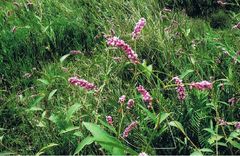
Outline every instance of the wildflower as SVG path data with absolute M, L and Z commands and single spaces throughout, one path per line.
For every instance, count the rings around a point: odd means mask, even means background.
M 224 126 L 228 124 L 224 119 L 218 119 L 217 121 L 218 125 L 220 125 Z
M 212 89 L 212 87 L 213 87 L 211 82 L 205 81 L 201 81 L 203 82 L 192 82 L 190 85 L 190 89 L 194 88 L 200 90 Z
M 138 39 L 140 35 L 141 30 L 142 30 L 146 23 L 146 22 L 145 18 L 141 18 L 136 24 L 136 25 L 133 32 L 132 33 L 132 37 L 133 41 L 134 39 Z
M 143 101 L 148 103 L 148 105 L 149 103 L 148 108 L 152 108 L 152 98 L 150 94 L 148 94 L 150 93 L 146 91 L 142 85 L 139 85 L 137 88 L 138 92 L 141 93 L 142 97 L 143 97 Z
M 232 103 L 230 104 L 233 105 L 239 101 L 240 100 L 234 97 L 231 98 L 228 100 L 228 103 Z
M 181 79 L 177 77 L 175 77 L 172 79 L 176 81 L 175 82 L 177 85 L 176 90 L 178 94 L 178 99 L 180 100 L 184 100 L 186 97 L 185 89 L 184 84 L 183 84 Z
M 137 64 L 139 63 L 138 55 L 133 51 L 131 47 L 122 40 L 117 37 L 109 37 L 111 38 L 107 38 L 107 44 L 110 46 L 117 47 L 121 49 L 125 52 L 127 56 L 130 60 L 132 63 Z
M 93 83 L 89 83 L 89 82 L 83 79 L 79 79 L 76 77 L 72 77 L 68 79 L 69 82 L 74 85 L 79 86 L 87 90 L 92 90 L 96 89 L 96 87 Z
M 112 116 L 106 116 L 106 120 L 108 123 L 108 124 L 112 125 L 113 123 L 113 121 Z
M 123 104 L 125 102 L 126 98 L 125 94 L 124 96 L 123 94 L 119 99 L 118 103 L 119 102 L 121 104 Z
M 141 154 L 140 152 L 138 156 L 148 156 L 148 154 L 144 152 L 141 152 Z
M 237 130 L 238 129 L 239 131 L 240 127 L 240 122 L 236 122 L 235 126 Z
M 123 138 L 124 138 L 128 137 L 130 130 L 131 132 L 133 128 L 134 129 L 137 125 L 138 123 L 139 122 L 135 121 L 133 122 L 129 125 L 128 126 L 124 131 L 123 134 Z
M 135 103 L 133 99 L 129 99 L 128 103 L 127 104 L 127 109 L 131 109 L 134 105 L 134 103 Z
M 71 50 L 69 53 L 69 54 L 74 55 L 81 54 L 81 51 L 77 50 Z

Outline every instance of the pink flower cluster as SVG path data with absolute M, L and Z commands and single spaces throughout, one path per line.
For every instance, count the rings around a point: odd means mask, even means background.
M 148 156 L 148 154 L 144 152 L 141 152 L 141 154 L 140 152 L 138 156 Z
M 186 98 L 186 94 L 184 84 L 183 84 L 181 79 L 180 78 L 176 76 L 175 78 L 174 76 L 173 80 L 175 80 L 175 82 L 177 85 L 176 90 L 178 94 L 178 99 L 180 100 L 184 100 Z
M 194 88 L 199 90 L 203 90 L 212 89 L 213 86 L 211 82 L 205 81 L 201 81 L 203 82 L 192 82 L 190 85 L 190 89 Z
M 128 137 L 130 130 L 131 132 L 133 128 L 134 129 L 138 124 L 138 123 L 139 122 L 135 121 L 133 122 L 129 125 L 128 126 L 124 131 L 123 134 L 123 138 L 124 138 Z
M 143 99 L 143 101 L 148 103 L 148 108 L 152 108 L 152 98 L 148 91 L 146 91 L 144 87 L 141 85 L 140 84 L 137 88 L 138 92 L 142 95 Z
M 72 77 L 68 79 L 69 82 L 74 85 L 79 86 L 87 90 L 92 90 L 96 89 L 96 87 L 93 83 L 89 83 L 89 82 L 83 79 L 79 79 L 76 77 Z
M 132 37 L 133 41 L 134 39 L 138 39 L 140 35 L 141 30 L 142 30 L 146 23 L 146 22 L 145 18 L 141 18 L 136 24 L 136 25 L 133 32 L 132 33 Z
M 137 64 L 139 63 L 138 55 L 133 51 L 131 47 L 122 40 L 117 37 L 111 37 L 107 39 L 107 43 L 109 46 L 118 47 L 122 49 L 126 54 L 132 63 Z
M 113 123 L 113 121 L 112 116 L 106 116 L 106 120 L 108 123 L 108 124 L 112 125 Z
M 119 98 L 119 101 L 117 101 L 121 104 L 122 104 L 126 101 L 126 97 L 127 96 L 123 95 Z
M 134 105 L 135 103 L 133 99 L 129 99 L 128 103 L 127 104 L 127 109 L 131 109 Z
M 220 118 L 220 119 L 217 120 L 217 123 L 220 125 L 225 126 L 229 124 L 225 121 L 225 120 Z
M 240 122 L 237 122 L 235 125 L 236 129 L 240 129 Z

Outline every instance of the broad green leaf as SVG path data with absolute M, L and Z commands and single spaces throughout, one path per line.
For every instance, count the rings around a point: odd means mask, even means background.
M 189 155 L 191 156 L 203 156 L 202 152 L 200 151 L 194 151 L 194 152 Z
M 140 104 L 137 105 L 140 107 L 146 114 L 147 112 L 147 116 L 152 119 L 156 124 L 157 121 L 157 116 L 152 113 L 146 108 Z
M 52 143 L 50 143 L 50 144 L 46 146 L 41 149 L 40 150 L 36 155 L 37 156 L 38 156 L 44 153 L 46 149 L 56 146 L 58 146 L 58 144 Z
M 208 143 L 211 144 L 216 143 L 214 142 L 218 141 L 223 138 L 223 136 L 217 135 L 213 135 L 208 139 Z
M 106 127 L 110 130 L 115 134 L 117 134 L 117 132 L 114 127 L 105 122 L 100 119 L 99 120 L 99 121 L 102 125 Z
M 31 105 L 33 107 L 40 103 L 44 98 L 43 96 L 38 96 L 40 97 L 37 97 Z
M 240 143 L 232 140 L 233 139 L 229 138 L 226 140 L 234 147 L 238 149 L 240 149 Z
M 79 127 L 73 127 L 75 126 L 71 127 L 66 128 L 68 129 L 62 130 L 61 130 L 59 134 L 62 134 L 72 131 L 79 129 Z
M 95 141 L 94 138 L 95 137 L 91 137 L 89 136 L 87 137 L 83 140 L 81 142 L 77 147 L 74 153 L 74 155 L 78 154 L 86 145 L 90 145 L 91 144 Z
M 202 152 L 214 153 L 214 151 L 208 148 L 203 148 L 199 150 Z
M 49 81 L 45 79 L 37 79 L 37 81 L 39 81 L 46 85 L 49 85 Z
M 162 113 L 157 115 L 157 121 L 154 129 L 157 129 L 163 121 L 167 119 L 167 117 L 171 114 L 169 113 L 162 112 Z
M 177 121 L 172 121 L 168 124 L 171 126 L 173 126 L 177 128 L 182 132 L 185 133 L 184 129 L 181 123 Z
M 66 120 L 69 121 L 72 117 L 74 113 L 78 111 L 81 106 L 79 103 L 75 103 L 77 104 L 72 105 L 68 110 L 66 114 Z
M 57 89 L 55 89 L 51 91 L 48 97 L 49 102 L 50 101 L 55 93 L 57 92 Z
M 214 130 L 210 128 L 206 128 L 202 129 L 212 134 L 213 135 L 215 135 L 216 134 Z
M 181 80 L 182 79 L 185 78 L 187 75 L 195 71 L 191 69 L 189 69 L 185 71 L 179 76 Z
M 4 152 L 0 152 L 0 156 L 14 155 L 18 155 L 17 154 L 9 151 L 2 151 Z
M 60 58 L 60 62 L 62 63 L 66 58 L 70 56 L 70 54 L 67 54 L 65 55 Z
M 82 132 L 78 131 L 73 134 L 74 135 L 78 137 L 82 137 L 83 136 Z
M 28 111 L 42 111 L 43 109 L 39 107 L 34 106 L 29 109 L 26 110 Z
M 56 124 L 57 124 L 59 120 L 59 116 L 55 115 L 56 114 L 51 114 L 51 117 L 50 115 L 49 120 Z
M 84 122 L 83 125 L 90 131 L 94 138 L 96 142 L 97 142 L 106 150 L 111 153 L 113 153 L 113 147 L 128 151 L 130 155 L 136 155 L 137 153 L 133 150 L 128 147 L 124 146 L 120 141 L 112 136 L 111 136 L 99 126 L 93 123 L 88 123 Z M 122 155 L 121 154 L 121 153 L 118 154 Z M 115 150 L 116 152 L 116 149 Z

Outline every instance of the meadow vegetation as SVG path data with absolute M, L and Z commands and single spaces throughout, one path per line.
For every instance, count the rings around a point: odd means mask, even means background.
M 196 5 L 194 0 L 188 0 L 189 3 L 183 4 L 178 1 L 139 0 L 133 1 L 118 0 L 114 1 L 108 0 L 61 0 L 57 1 L 45 0 L 20 1 L 5 0 L 0 2 L 0 121 L 0 154 L 27 154 L 87 154 L 96 155 L 113 154 L 124 155 L 128 154 L 135 155 L 144 152 L 150 155 L 181 154 L 203 155 L 212 154 L 221 155 L 240 154 L 240 32 L 240 27 L 234 26 L 240 21 L 239 4 L 238 0 L 229 2 L 225 6 L 209 1 Z M 132 33 L 136 24 L 141 18 L 145 19 L 145 24 L 140 31 L 139 38 L 132 40 Z M 200 14 L 192 13 L 191 7 L 198 7 Z M 137 54 L 138 62 L 130 61 L 135 56 L 133 52 Z

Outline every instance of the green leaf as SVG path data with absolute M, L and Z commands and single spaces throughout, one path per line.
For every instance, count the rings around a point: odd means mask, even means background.
M 74 155 L 78 154 L 84 147 L 91 144 L 95 141 L 94 138 L 95 137 L 91 137 L 89 136 L 87 137 L 81 141 L 81 142 L 77 147 L 74 153 Z
M 70 54 L 67 54 L 65 55 L 60 58 L 60 62 L 62 63 L 66 58 L 70 56 Z
M 82 137 L 83 136 L 82 132 L 78 131 L 73 134 L 74 135 L 78 137 Z
M 148 117 L 152 119 L 156 124 L 157 121 L 157 116 L 152 113 L 146 108 L 140 104 L 137 105 L 146 113 Z
M 110 130 L 115 134 L 117 134 L 117 132 L 114 127 L 105 122 L 100 119 L 99 120 L 99 121 L 102 125 L 106 127 Z
M 168 124 L 171 126 L 173 126 L 177 128 L 182 132 L 185 133 L 184 129 L 181 123 L 177 121 L 172 121 Z
M 202 152 L 200 151 L 194 151 L 194 152 L 189 155 L 191 156 L 203 156 Z
M 37 79 L 37 81 L 39 81 L 46 85 L 49 85 L 49 81 L 45 79 Z
M 77 104 L 72 105 L 68 110 L 66 114 L 66 120 L 69 121 L 72 117 L 74 113 L 78 111 L 81 106 L 79 103 L 75 103 Z
M 203 148 L 199 150 L 202 152 L 214 153 L 214 151 L 208 148 Z
M 46 146 L 41 149 L 40 150 L 36 155 L 37 156 L 38 156 L 44 153 L 46 149 L 56 146 L 58 146 L 58 144 L 52 143 L 50 143 L 50 144 Z
M 160 115 L 160 112 L 157 116 L 157 121 L 154 129 L 157 129 L 162 122 L 167 119 L 167 117 L 171 114 L 169 113 L 162 112 Z
M 51 91 L 48 97 L 49 102 L 50 101 L 55 93 L 57 92 L 57 89 L 55 89 Z
M 43 96 L 40 96 L 36 98 L 31 105 L 31 107 L 33 107 L 40 103 L 44 98 Z
M 129 154 L 134 155 L 138 154 L 133 150 L 128 147 L 124 146 L 121 142 L 112 136 L 111 136 L 99 126 L 93 123 L 88 123 L 84 122 L 83 125 L 90 131 L 93 136 L 95 141 L 99 143 L 104 149 L 111 153 L 114 153 L 113 148 L 117 148 L 122 149 L 117 151 L 121 151 L 125 150 L 129 152 Z M 126 153 L 119 153 L 119 155 L 123 155 Z M 117 150 L 115 149 L 114 149 L 115 151 Z
M 2 142 L 4 135 L 0 136 L 0 141 L 2 144 Z
M 72 131 L 79 129 L 79 127 L 73 126 L 71 127 L 69 127 L 64 130 L 61 130 L 59 134 L 62 134 Z
M 234 147 L 238 149 L 240 149 L 240 143 L 232 140 L 233 139 L 227 139 L 228 142 Z
M 218 141 L 223 138 L 223 136 L 217 135 L 213 135 L 208 139 L 208 143 L 211 144 L 216 143 L 214 142 Z
M 189 69 L 185 71 L 178 77 L 181 79 L 185 78 L 187 75 L 195 71 L 191 69 Z

